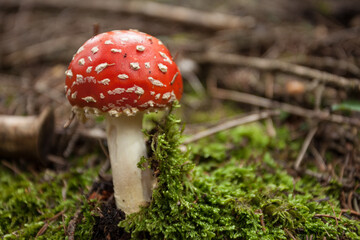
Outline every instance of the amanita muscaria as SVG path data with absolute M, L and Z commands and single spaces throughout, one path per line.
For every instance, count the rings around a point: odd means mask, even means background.
M 86 117 L 93 114 L 105 116 L 107 127 L 107 135 L 113 178 L 116 205 L 127 214 L 139 211 L 139 206 L 143 206 L 150 202 L 154 180 L 153 175 L 150 169 L 142 170 L 136 167 L 142 156 L 146 156 L 146 147 L 142 129 L 142 120 L 144 112 L 156 110 L 165 108 L 181 98 L 183 88 L 181 75 L 177 66 L 173 60 L 168 49 L 156 38 L 147 34 L 133 30 L 126 31 L 112 31 L 100 34 L 90 39 L 82 45 L 74 56 L 66 72 L 66 83 L 65 88 L 66 96 L 73 107 L 73 111 L 81 117 Z

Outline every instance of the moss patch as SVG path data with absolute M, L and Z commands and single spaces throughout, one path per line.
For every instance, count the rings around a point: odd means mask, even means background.
M 188 153 L 182 153 L 179 149 L 181 142 L 181 130 L 179 126 L 180 121 L 170 114 L 164 123 L 160 124 L 154 134 L 150 134 L 151 140 L 151 146 L 154 153 L 148 160 L 158 174 L 158 187 L 154 190 L 153 201 L 149 208 L 144 208 L 138 213 L 133 214 L 119 224 L 132 234 L 134 239 L 272 239 L 288 239 L 292 237 L 303 239 L 312 235 L 314 239 L 321 239 L 325 237 L 329 239 L 360 239 L 360 227 L 359 222 L 345 217 L 334 219 L 334 213 L 339 217 L 340 209 L 337 194 L 331 194 L 328 188 L 321 186 L 313 179 L 304 178 L 297 181 L 287 174 L 274 160 L 271 155 L 271 150 L 275 149 L 277 145 L 284 146 L 287 136 L 282 128 L 282 138 L 275 140 L 266 135 L 262 124 L 254 124 L 235 128 L 194 144 Z M 194 161 L 198 162 L 197 166 L 193 165 Z M 318 199 L 329 199 L 323 202 Z
M 0 197 L 0 235 L 5 239 L 33 239 L 40 232 L 38 239 L 66 239 L 65 230 L 80 207 L 82 216 L 76 226 L 75 239 L 101 239 L 101 226 L 118 225 L 129 233 L 133 239 L 304 239 L 312 237 L 312 239 L 360 239 L 360 224 L 349 214 L 344 214 L 340 217 L 339 195 L 341 186 L 336 182 L 322 187 L 315 179 L 309 178 L 293 179 L 273 157 L 284 151 L 297 152 L 301 145 L 290 141 L 288 130 L 284 128 L 277 129 L 277 138 L 267 137 L 264 124 L 256 123 L 222 132 L 191 145 L 186 153 L 180 150 L 182 135 L 180 120 L 170 113 L 148 133 L 151 150 L 150 157 L 141 161 L 139 167 L 147 160 L 158 177 L 158 187 L 154 190 L 152 204 L 147 208 L 142 208 L 140 212 L 131 215 L 119 223 L 121 217 L 115 215 L 113 223 L 110 216 L 99 217 L 99 208 L 102 214 L 118 213 L 112 205 L 101 206 L 85 198 L 97 174 L 97 169 L 74 168 L 68 172 L 56 173 L 48 170 L 34 177 L 28 173 L 16 175 L 7 169 L 1 167 L 0 186 L 2 193 Z M 103 234 L 117 236 L 123 233 L 123 229 L 111 231 Z M 122 237 L 129 238 L 127 233 Z M 94 227 L 98 228 L 95 234 Z M 86 157 L 80 161 L 86 161 Z
M 0 201 L 0 235 L 5 239 L 34 239 L 39 232 L 43 231 L 43 235 L 38 236 L 37 239 L 64 239 L 66 235 L 64 231 L 77 209 L 81 207 L 84 214 L 86 224 L 79 224 L 76 229 L 76 233 L 77 239 L 89 239 L 92 233 L 92 227 L 94 223 L 93 217 L 86 213 L 90 212 L 90 206 L 84 196 L 87 192 L 97 174 L 97 169 L 92 169 L 74 168 L 68 172 L 61 173 L 57 173 L 50 171 L 46 171 L 36 176 L 26 173 L 19 175 L 15 175 L 7 169 L 1 167 L 0 188 L 1 188 Z

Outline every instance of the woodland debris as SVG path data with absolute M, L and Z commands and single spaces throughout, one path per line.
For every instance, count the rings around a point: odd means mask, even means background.
M 348 61 L 341 59 L 337 59 L 330 57 L 305 56 L 296 56 L 288 58 L 282 60 L 286 61 L 292 63 L 292 64 L 303 65 L 311 66 L 313 68 L 333 68 L 338 70 L 345 71 L 349 72 L 357 76 L 360 76 L 360 68 L 355 64 L 349 61 Z
M 22 116 L 0 115 L 0 143 L 0 153 L 2 157 L 6 157 L 21 158 L 21 157 L 33 159 L 42 162 L 45 158 L 51 146 L 51 140 L 54 129 L 54 117 L 53 112 L 50 108 L 46 108 L 39 116 Z
M 240 55 L 224 53 L 211 52 L 201 55 L 195 56 L 195 59 L 203 63 L 209 63 L 223 65 L 234 65 L 247 67 L 254 68 L 264 71 L 271 71 L 287 73 L 313 80 L 316 80 L 325 84 L 329 84 L 340 87 L 347 88 L 353 88 L 360 89 L 360 79 L 350 79 L 326 72 L 315 69 L 293 64 L 274 59 L 267 59 L 255 57 L 249 57 Z
M 305 139 L 299 154 L 297 158 L 294 166 L 295 170 L 298 170 L 302 161 L 303 160 L 309 146 L 318 129 L 317 125 L 316 127 L 311 128 L 311 129 L 307 135 Z
M 4 58 L 4 63 L 11 65 L 18 65 L 27 63 L 36 60 L 45 56 L 54 56 L 58 57 L 58 55 L 67 50 L 68 46 L 74 44 L 80 45 L 84 41 L 81 37 L 77 37 L 72 35 L 66 36 L 51 38 L 53 39 L 48 39 L 44 41 L 31 44 L 23 48 L 11 53 Z
M 236 101 L 266 108 L 273 109 L 278 109 L 289 113 L 294 115 L 301 116 L 305 118 L 315 118 L 315 119 L 328 121 L 340 124 L 349 124 L 360 128 L 360 121 L 358 118 L 354 118 L 346 117 L 341 115 L 335 114 L 322 110 L 314 110 L 303 108 L 298 106 L 269 99 L 245 93 L 217 88 L 217 89 L 212 91 L 212 96 L 219 99 Z
M 251 17 L 241 17 L 223 14 L 216 12 L 206 12 L 188 8 L 163 4 L 149 1 L 119 1 L 115 0 L 101 1 L 77 1 L 65 0 L 61 1 L 53 0 L 32 0 L 31 4 L 33 8 L 59 8 L 63 9 L 70 8 L 76 8 L 84 10 L 101 11 L 105 11 L 109 13 L 121 13 L 141 15 L 148 17 L 156 18 L 202 27 L 214 30 L 217 30 L 233 28 L 252 28 L 255 24 L 255 20 Z M 19 7 L 22 1 L 18 0 L 0 0 L 0 5 L 4 8 L 10 8 Z
M 223 131 L 237 126 L 246 124 L 268 118 L 271 116 L 277 115 L 280 113 L 277 111 L 264 111 L 260 112 L 249 114 L 245 116 L 242 116 L 239 118 L 227 121 L 205 130 L 199 132 L 184 140 L 183 144 L 188 144 L 196 141 L 202 138 L 207 137 L 221 131 Z

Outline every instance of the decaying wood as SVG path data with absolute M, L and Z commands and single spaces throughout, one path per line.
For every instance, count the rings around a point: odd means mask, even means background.
M 213 13 L 196 10 L 178 6 L 174 6 L 148 1 L 119 1 L 115 0 L 99 1 L 77 1 L 65 0 L 61 1 L 51 0 L 32 0 L 31 4 L 33 8 L 59 8 L 63 9 L 70 8 L 74 9 L 75 8 L 86 10 L 99 11 L 105 11 L 109 13 L 119 13 L 134 14 L 177 22 L 185 24 L 189 24 L 206 28 L 217 30 L 232 28 L 249 28 L 255 26 L 255 20 L 251 17 L 241 17 L 217 13 Z M 19 7 L 22 1 L 20 0 L 0 0 L 0 5 L 7 8 L 14 7 Z
M 289 113 L 295 115 L 300 116 L 306 118 L 310 118 L 332 122 L 339 124 L 349 124 L 360 128 L 360 119 L 347 117 L 341 115 L 335 114 L 322 110 L 312 110 L 289 104 L 257 96 L 250 94 L 229 90 L 222 89 L 216 88 L 218 89 L 212 91 L 212 96 L 219 99 L 236 101 L 266 108 L 273 109 L 278 109 Z
M 360 89 L 360 79 L 350 79 L 326 72 L 311 68 L 293 64 L 281 61 L 274 59 L 267 59 L 255 57 L 249 57 L 240 55 L 223 53 L 210 52 L 202 55 L 196 56 L 194 58 L 200 62 L 216 64 L 223 65 L 234 65 L 247 67 L 254 68 L 264 71 L 270 71 L 287 73 L 306 78 L 312 80 L 316 80 L 325 84 L 327 84 L 345 88 L 353 88 Z
M 40 161 L 44 160 L 51 145 L 51 140 L 54 127 L 54 117 L 53 112 L 50 108 L 46 108 L 39 116 L 14 116 L 4 115 L 0 116 L 0 152 L 1 156 L 18 158 L 23 157 L 33 159 Z

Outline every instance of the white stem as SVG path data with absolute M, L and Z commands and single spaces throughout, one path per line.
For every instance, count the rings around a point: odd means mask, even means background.
M 153 177 L 150 169 L 142 170 L 137 167 L 137 164 L 140 160 L 142 156 L 146 156 L 146 147 L 144 137 L 142 131 L 142 120 L 143 114 L 137 112 L 136 116 L 127 116 L 123 115 L 119 117 L 107 117 L 107 135 L 111 164 L 114 188 L 114 194 L 117 208 L 118 208 L 124 211 L 126 215 L 139 211 L 139 206 L 145 206 L 150 202 L 151 198 L 153 182 Z

